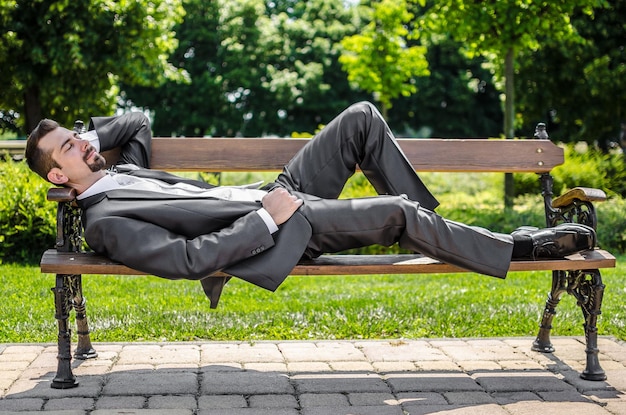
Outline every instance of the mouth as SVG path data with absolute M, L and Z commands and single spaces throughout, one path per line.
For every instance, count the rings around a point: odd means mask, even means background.
M 92 148 L 88 150 L 84 157 L 84 160 L 87 161 L 88 161 L 94 157 L 96 153 L 95 149 Z

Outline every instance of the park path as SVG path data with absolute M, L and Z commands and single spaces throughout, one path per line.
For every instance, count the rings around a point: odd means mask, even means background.
M 404 415 L 440 414 L 451 415 L 529 415 L 540 414 L 563 415 L 626 415 L 626 344 L 606 336 L 599 339 L 600 361 L 609 379 L 598 382 L 584 381 L 578 375 L 584 367 L 584 339 L 575 337 L 557 337 L 552 339 L 557 351 L 551 355 L 530 351 L 531 338 L 522 338 L 314 341 L 205 342 L 149 343 L 95 343 L 99 358 L 86 361 L 74 361 L 74 373 L 80 383 L 77 388 L 60 391 L 49 387 L 56 370 L 56 346 L 47 344 L 0 344 L 0 413 L 21 415 L 43 411 L 48 415 L 114 415 Z

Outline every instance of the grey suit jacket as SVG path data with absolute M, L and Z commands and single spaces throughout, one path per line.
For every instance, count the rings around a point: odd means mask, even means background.
M 270 290 L 275 290 L 300 259 L 311 236 L 311 226 L 302 214 L 296 213 L 272 236 L 255 210 L 261 207 L 260 203 L 231 201 L 206 198 L 173 196 L 145 191 L 131 191 L 120 189 L 95 195 L 80 201 L 79 205 L 83 210 L 83 223 L 86 241 L 93 250 L 133 268 L 168 279 L 202 279 L 220 270 Z M 120 117 L 93 118 L 90 126 L 98 132 L 102 151 L 121 146 L 121 162 L 137 164 L 141 167 L 149 167 L 150 133 L 145 117 L 131 114 Z M 155 178 L 171 183 L 188 180 L 163 172 L 146 169 L 129 171 L 133 175 Z M 202 187 L 210 187 L 206 183 L 191 181 Z

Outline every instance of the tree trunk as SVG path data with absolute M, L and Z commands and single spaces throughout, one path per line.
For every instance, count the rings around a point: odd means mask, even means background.
M 39 122 L 43 117 L 43 113 L 41 105 L 40 92 L 39 88 L 36 86 L 30 86 L 25 90 L 24 95 L 25 121 L 26 134 L 30 134 L 31 131 L 36 127 Z
M 505 74 L 505 103 L 504 126 L 504 132 L 507 139 L 513 138 L 515 134 L 514 129 L 515 112 L 514 109 L 514 51 L 511 47 L 507 52 L 505 59 L 505 66 L 504 70 Z M 514 191 L 514 181 L 512 173 L 505 173 L 504 190 L 504 204 L 505 208 L 509 208 L 513 207 Z

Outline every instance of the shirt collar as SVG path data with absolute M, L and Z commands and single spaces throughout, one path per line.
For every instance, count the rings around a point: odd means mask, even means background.
M 111 190 L 118 189 L 121 187 L 118 183 L 110 174 L 106 174 L 87 189 L 79 195 L 77 196 L 77 200 L 81 200 L 91 196 Z

